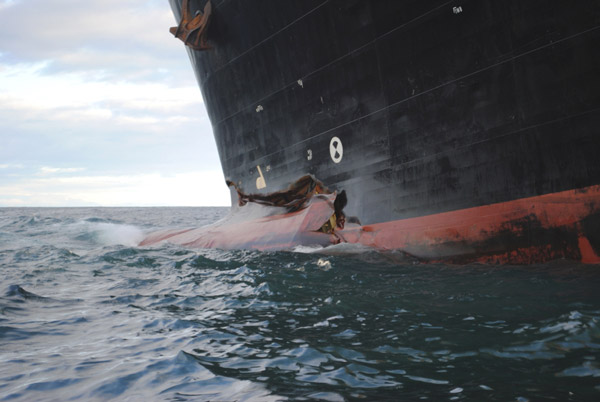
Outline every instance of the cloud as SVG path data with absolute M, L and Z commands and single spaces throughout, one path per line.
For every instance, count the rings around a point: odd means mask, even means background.
M 28 62 L 40 60 L 55 60 L 54 69 L 103 71 L 106 77 L 122 76 L 127 72 L 132 73 L 128 78 L 142 76 L 147 70 L 161 66 L 170 70 L 181 70 L 182 66 L 179 62 L 184 54 L 183 46 L 175 46 L 175 39 L 168 33 L 168 28 L 176 23 L 167 3 L 163 1 L 115 0 L 87 1 L 63 0 L 28 0 L 8 2 L 0 10 L 0 48 L 14 60 L 19 60 Z
M 171 176 L 159 174 L 122 175 L 112 176 L 59 176 L 24 179 L 10 184 L 0 185 L 0 206 L 74 206 L 81 205 L 94 206 L 98 205 L 107 206 L 228 206 L 230 202 L 229 194 L 222 173 L 218 171 L 182 172 Z M 65 168 L 50 173 L 66 172 Z
M 84 168 L 66 168 L 46 167 L 42 167 L 39 171 L 43 174 L 64 173 L 72 173 L 82 171 L 86 169 Z
M 130 205 L 144 205 L 149 198 L 162 205 L 169 199 L 176 204 L 201 205 L 212 200 L 190 188 L 195 184 L 184 180 L 199 180 L 202 171 L 203 182 L 215 184 L 214 193 L 220 193 L 219 199 L 229 198 L 228 191 L 222 184 L 222 174 L 210 123 L 184 46 L 167 31 L 176 22 L 165 0 L 52 0 L 0 0 L 0 203 L 20 205 L 91 205 L 116 205 L 120 202 Z M 137 183 L 146 183 L 152 177 L 156 194 L 149 195 L 151 186 L 140 188 Z M 132 178 L 127 186 L 116 186 L 124 178 Z M 215 175 L 216 179 L 208 179 L 205 172 Z
M 0 0 L 0 11 L 3 9 L 7 8 L 11 6 L 15 5 L 16 1 L 17 0 Z
M 188 111 L 190 106 L 202 111 L 201 98 L 197 86 L 174 87 L 158 82 L 98 81 L 80 72 L 61 72 L 47 76 L 43 72 L 51 62 L 45 61 L 36 63 L 23 63 L 12 65 L 0 64 L 0 109 L 16 112 L 47 112 L 45 116 L 38 115 L 37 118 L 48 119 L 92 119 L 90 120 L 117 118 L 117 123 L 140 122 L 155 124 L 167 119 L 182 121 L 190 120 L 188 116 L 180 114 Z M 155 118 L 151 120 L 139 120 L 139 113 Z

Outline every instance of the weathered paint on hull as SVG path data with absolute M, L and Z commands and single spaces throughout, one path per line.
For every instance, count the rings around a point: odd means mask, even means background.
M 444 213 L 353 228 L 342 231 L 340 235 L 346 242 L 362 244 L 384 250 L 398 249 L 424 260 L 462 263 L 475 261 L 489 263 L 514 264 L 529 264 L 564 258 L 589 263 L 600 263 L 600 186 L 592 186 L 584 189 L 568 191 Z
M 265 194 L 283 189 L 303 174 L 311 173 L 332 189 L 348 193 L 347 215 L 358 216 L 363 224 L 383 223 L 511 201 L 600 184 L 600 51 L 600 4 L 597 0 L 565 1 L 423 0 L 323 0 L 279 1 L 213 0 L 212 20 L 206 36 L 212 49 L 205 51 L 188 49 L 212 125 L 226 180 L 236 183 L 244 192 Z M 189 0 L 192 13 L 205 8 L 205 0 Z M 171 0 L 177 20 L 181 17 L 181 0 Z M 342 144 L 337 157 L 333 149 L 335 144 Z
M 210 26 L 204 33 L 211 50 L 201 51 L 187 48 L 211 121 L 225 177 L 244 192 L 267 194 L 282 190 L 303 174 L 313 174 L 332 190 L 347 191 L 346 215 L 357 216 L 364 225 L 337 232 L 347 240 L 383 249 L 399 249 L 428 261 L 530 263 L 560 258 L 598 262 L 598 186 L 600 182 L 600 51 L 600 3 L 596 0 L 566 1 L 476 0 L 325 0 L 281 1 L 213 0 Z M 287 248 L 303 239 L 292 234 L 299 229 L 285 213 L 264 227 L 257 222 L 229 223 L 209 236 L 204 231 L 195 243 L 192 232 L 170 237 L 182 244 L 224 247 Z M 178 22 L 188 7 L 191 16 L 206 9 L 206 0 L 169 0 Z M 260 233 L 256 238 L 244 233 L 251 229 Z
M 592 186 L 587 188 L 528 198 L 502 203 L 421 217 L 363 226 L 352 225 L 331 235 L 317 231 L 333 212 L 332 205 L 335 195 L 315 197 L 307 208 L 293 213 L 282 213 L 240 221 L 245 213 L 244 207 L 236 209 L 230 219 L 217 224 L 197 229 L 163 231 L 149 236 L 139 245 L 149 245 L 167 242 L 189 247 L 233 249 L 285 250 L 300 246 L 325 246 L 343 242 L 360 244 L 384 251 L 399 250 L 425 262 L 440 262 L 461 263 L 476 262 L 510 264 L 530 264 L 559 259 L 567 259 L 590 263 L 600 263 L 600 186 Z

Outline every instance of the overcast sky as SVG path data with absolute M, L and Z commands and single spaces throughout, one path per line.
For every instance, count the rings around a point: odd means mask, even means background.
M 209 121 L 183 44 L 169 33 L 168 27 L 177 25 L 166 0 L 0 0 L 0 206 L 164 206 L 229 205 L 229 193 L 225 185 Z

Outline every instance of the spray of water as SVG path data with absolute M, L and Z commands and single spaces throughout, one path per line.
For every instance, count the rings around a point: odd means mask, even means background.
M 145 236 L 144 232 L 140 228 L 130 225 L 107 223 L 98 223 L 97 226 L 98 238 L 101 243 L 108 245 L 118 244 L 128 246 L 135 246 L 141 242 Z
M 137 246 L 141 240 L 145 237 L 145 233 L 138 227 L 131 225 L 106 222 L 93 222 L 87 221 L 81 221 L 71 227 L 73 234 L 77 239 L 103 245 L 121 245 L 130 247 Z

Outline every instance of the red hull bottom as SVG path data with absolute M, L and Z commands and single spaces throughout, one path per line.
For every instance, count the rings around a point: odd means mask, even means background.
M 569 259 L 589 263 L 600 263 L 600 186 L 593 186 L 582 189 L 567 191 L 484 206 L 349 229 L 341 232 L 346 242 L 358 243 L 386 250 L 398 249 L 417 257 L 430 261 L 440 261 L 461 263 L 474 262 L 509 264 L 529 264 L 558 259 Z
M 503 264 L 530 264 L 559 259 L 566 259 L 595 264 L 600 263 L 600 185 L 590 187 L 426 216 L 363 226 L 348 226 L 332 235 L 317 231 L 332 213 L 334 195 L 314 197 L 307 208 L 297 212 L 239 219 L 245 213 L 241 207 L 227 220 L 204 228 L 161 232 L 149 235 L 140 245 L 148 245 L 166 242 L 192 247 L 233 249 L 248 248 L 263 250 L 290 249 L 299 245 L 328 245 L 342 242 L 362 244 L 380 250 L 399 250 L 426 262 L 466 263 L 475 262 Z

